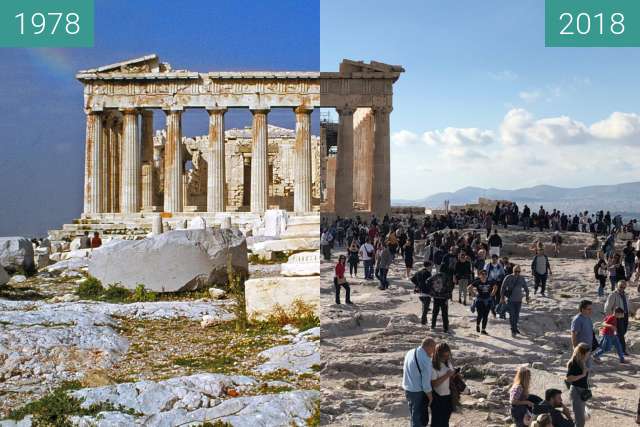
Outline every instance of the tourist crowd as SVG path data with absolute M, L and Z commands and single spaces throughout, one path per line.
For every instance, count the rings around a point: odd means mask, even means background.
M 440 317 L 444 333 L 448 333 L 451 327 L 448 314 L 449 302 L 455 299 L 475 313 L 475 327 L 479 334 L 488 335 L 489 316 L 504 318 L 508 315 L 512 338 L 520 335 L 519 320 L 523 302 L 529 302 L 534 294 L 546 295 L 548 281 L 554 272 L 542 238 L 532 242 L 531 264 L 526 266 L 533 280 L 532 290 L 523 271 L 525 266 L 512 263 L 503 252 L 503 242 L 497 226 L 519 224 L 522 228 L 554 229 L 551 241 L 556 257 L 560 252 L 562 242 L 561 231 L 570 230 L 606 234 L 605 244 L 588 248 L 598 255 L 593 269 L 598 293 L 604 304 L 603 325 L 597 338 L 593 328 L 591 301 L 583 300 L 571 324 L 573 354 L 567 366 L 566 382 L 572 411 L 562 403 L 562 391 L 555 389 L 546 390 L 544 399 L 529 393 L 531 371 L 524 366 L 517 371 L 510 396 L 511 415 L 516 426 L 585 426 L 586 403 L 591 397 L 589 374 L 593 362 L 601 363 L 601 356 L 615 348 L 620 363 L 627 363 L 628 352 L 625 340 L 630 314 L 626 289 L 633 280 L 640 282 L 640 238 L 634 243 L 629 241 L 621 252 L 616 251 L 616 235 L 636 226 L 635 220 L 624 226 L 619 217 L 600 212 L 594 215 L 583 213 L 572 218 L 556 211 L 532 214 L 526 206 L 521 213 L 514 204 L 497 207 L 495 213 L 468 212 L 418 220 L 413 217 L 402 219 L 385 216 L 381 221 L 374 217 L 368 223 L 357 218 L 340 219 L 330 224 L 324 223 L 321 238 L 321 248 L 326 260 L 330 260 L 332 248 L 346 249 L 346 255 L 341 255 L 334 271 L 335 303 L 340 304 L 340 289 L 346 290 L 346 304 L 352 304 L 348 277 L 356 277 L 362 263 L 364 280 L 378 280 L 380 291 L 389 288 L 388 272 L 398 257 L 403 261 L 404 275 L 414 284 L 414 291 L 421 305 L 421 323 L 435 330 Z M 412 426 L 427 426 L 431 409 L 431 426 L 447 426 L 458 395 L 465 390 L 460 371 L 451 364 L 450 349 L 446 343 L 437 344 L 431 339 L 426 339 L 421 346 L 408 352 L 405 357 L 403 385 L 410 410 Z M 420 251 L 416 251 L 416 239 L 421 241 Z M 423 261 L 416 263 L 417 252 Z M 607 280 L 611 287 L 607 295 Z

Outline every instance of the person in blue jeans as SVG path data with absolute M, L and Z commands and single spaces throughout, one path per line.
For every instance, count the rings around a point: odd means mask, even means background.
M 600 331 L 602 338 L 599 349 L 593 354 L 593 357 L 596 362 L 600 362 L 600 358 L 602 354 L 606 353 L 615 347 L 621 364 L 627 363 L 624 358 L 624 354 L 621 342 L 616 334 L 617 332 L 617 321 L 624 317 L 624 309 L 617 307 L 614 314 L 606 316 L 603 321 L 603 326 Z
M 425 338 L 420 347 L 409 350 L 405 355 L 403 367 L 403 372 L 402 387 L 404 390 L 409 409 L 411 427 L 426 427 L 429 423 L 429 408 L 433 399 L 432 387 L 431 383 L 432 375 L 432 358 L 434 354 L 436 344 L 434 340 L 430 338 Z
M 521 274 L 521 267 L 515 264 L 513 274 L 512 274 L 505 277 L 500 290 L 500 298 L 501 304 L 507 304 L 512 336 L 513 337 L 521 333 L 518 328 L 519 317 L 523 299 L 523 296 L 526 295 L 526 301 L 529 302 L 529 290 L 525 279 Z

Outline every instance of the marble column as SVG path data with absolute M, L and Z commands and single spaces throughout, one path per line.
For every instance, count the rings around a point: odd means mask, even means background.
M 225 206 L 224 194 L 225 184 L 225 136 L 224 115 L 227 109 L 208 109 L 209 117 L 209 132 L 208 136 L 209 142 L 209 155 L 207 160 L 208 164 L 207 191 L 207 212 L 225 212 Z
M 183 186 L 182 179 L 183 169 L 182 146 L 181 117 L 182 111 L 175 110 L 165 111 L 166 115 L 167 136 L 164 154 L 164 212 L 181 212 L 183 209 Z
M 120 174 L 120 150 L 119 146 L 120 142 L 119 133 L 119 122 L 117 118 L 110 121 L 109 132 L 109 140 L 110 184 L 109 183 L 110 212 L 119 212 Z
M 390 213 L 391 206 L 390 195 L 390 125 L 389 116 L 392 110 L 392 107 L 380 107 L 374 109 L 374 142 L 372 184 L 371 205 L 371 211 L 380 217 Z
M 92 111 L 87 114 L 86 131 L 85 160 L 84 211 L 85 214 L 99 213 L 101 210 L 101 201 L 100 197 L 101 183 L 101 165 L 102 113 Z
M 295 108 L 296 126 L 296 131 L 294 169 L 294 212 L 299 213 L 310 212 L 312 204 L 311 202 L 312 194 L 312 166 L 311 137 L 310 126 L 312 109 L 301 107 Z
M 101 151 L 101 188 L 100 192 L 101 196 L 101 212 L 110 212 L 111 205 L 110 194 L 110 151 L 109 128 L 109 119 L 105 117 L 102 124 Z M 106 113 L 105 116 L 109 116 Z
M 353 117 L 354 109 L 346 107 L 341 109 L 337 109 L 339 115 L 338 138 L 338 146 L 336 164 L 335 193 L 335 210 L 336 214 L 344 217 L 352 214 L 353 210 L 353 175 L 354 167 L 353 156 L 354 152 L 353 141 Z
M 251 186 L 250 211 L 256 213 L 262 213 L 268 208 L 268 142 L 267 119 L 268 110 L 252 110 L 253 115 L 252 136 L 252 152 L 251 175 Z
M 128 109 L 123 111 L 124 119 L 124 136 L 122 145 L 121 176 L 120 212 L 125 214 L 138 212 L 140 204 L 140 178 L 141 172 L 140 151 L 140 142 L 138 124 L 138 111 L 134 109 Z
M 141 210 L 149 212 L 154 210 L 153 202 L 154 184 L 153 180 L 154 176 L 153 171 L 153 111 L 149 110 L 143 110 L 141 115 L 142 119 L 141 124 L 141 145 L 142 181 L 142 191 Z

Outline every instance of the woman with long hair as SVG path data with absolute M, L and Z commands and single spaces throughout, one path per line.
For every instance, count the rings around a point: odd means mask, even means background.
M 534 405 L 539 403 L 543 400 L 538 396 L 530 394 L 531 376 L 531 371 L 525 366 L 520 366 L 517 370 L 510 392 L 511 414 L 514 421 L 517 427 L 522 427 L 526 425 L 524 421 L 526 416 L 531 415 Z
M 570 396 L 572 403 L 576 427 L 584 427 L 586 419 L 586 402 L 590 397 L 590 393 L 588 381 L 589 370 L 585 365 L 591 351 L 590 346 L 585 343 L 580 343 L 574 349 L 573 354 L 567 365 L 567 371 L 566 380 L 570 385 Z
M 449 345 L 443 342 L 436 345 L 432 361 L 433 370 L 432 371 L 432 385 L 433 399 L 431 407 L 432 411 L 432 427 L 445 427 L 449 426 L 449 420 L 453 409 L 453 405 L 450 386 L 450 379 L 459 372 L 453 366 L 451 362 L 451 351 Z
M 406 277 L 408 280 L 411 276 L 411 273 L 414 261 L 414 246 L 412 240 L 406 240 L 406 241 L 403 247 L 403 254 L 406 270 Z
M 345 276 L 346 266 L 346 255 L 340 255 L 337 263 L 335 269 L 334 285 L 335 293 L 335 303 L 339 305 L 340 303 L 340 287 L 344 288 L 346 293 L 345 302 L 348 304 L 352 304 L 350 297 L 350 287 L 347 281 Z

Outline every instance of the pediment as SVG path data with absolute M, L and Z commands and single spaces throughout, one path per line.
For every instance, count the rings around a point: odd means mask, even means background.
M 80 71 L 80 74 L 98 74 L 121 73 L 151 73 L 172 71 L 170 65 L 165 63 L 160 63 L 159 58 L 156 54 L 152 54 L 132 59 L 87 70 Z

